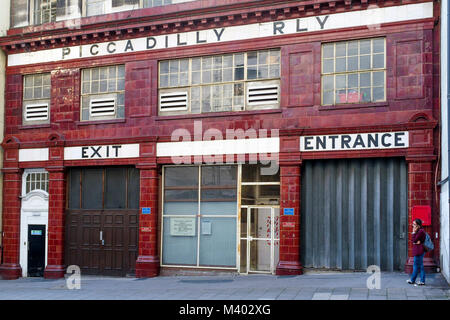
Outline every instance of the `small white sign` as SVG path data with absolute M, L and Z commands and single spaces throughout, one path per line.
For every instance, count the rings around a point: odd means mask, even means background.
M 211 221 L 203 221 L 202 224 L 202 235 L 211 235 L 212 233 L 212 225 Z
M 172 218 L 174 217 L 170 218 L 170 232 L 171 236 L 195 236 L 195 226 L 196 218 Z
M 130 144 L 122 145 L 103 145 L 91 146 L 69 147 L 64 148 L 64 160 L 80 160 L 103 159 L 128 158 L 134 158 L 139 157 L 139 144 Z
M 401 132 L 366 133 L 356 134 L 342 134 L 330 135 L 304 136 L 300 137 L 300 152 L 326 151 L 359 150 L 382 149 L 407 148 L 409 147 L 409 131 L 403 131 Z

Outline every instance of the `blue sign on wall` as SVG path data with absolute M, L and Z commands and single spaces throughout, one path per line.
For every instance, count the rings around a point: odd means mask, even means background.
M 151 208 L 145 207 L 147 208 L 142 208 L 142 214 L 151 214 Z
M 294 215 L 294 208 L 284 208 L 283 213 L 285 215 L 292 215 L 290 216 Z

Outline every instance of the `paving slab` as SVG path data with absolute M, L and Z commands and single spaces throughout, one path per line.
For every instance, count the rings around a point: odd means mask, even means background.
M 308 272 L 303 275 L 297 276 L 251 275 L 215 276 L 168 276 L 143 279 L 81 276 L 81 290 L 68 290 L 66 279 L 48 280 L 40 278 L 22 278 L 10 281 L 0 280 L 0 300 L 55 300 L 59 299 L 76 300 L 120 299 L 125 300 L 143 299 L 154 300 L 261 300 L 346 300 L 402 299 L 441 300 L 450 298 L 450 287 L 443 276 L 439 274 L 434 274 L 427 276 L 427 285 L 423 287 L 415 287 L 405 283 L 408 275 L 399 272 L 381 273 L 381 289 L 368 289 L 366 282 L 369 275 L 362 272 L 338 272 L 320 273 Z

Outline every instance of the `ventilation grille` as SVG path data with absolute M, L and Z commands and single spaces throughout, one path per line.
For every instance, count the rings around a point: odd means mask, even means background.
M 25 110 L 25 120 L 28 121 L 43 121 L 48 120 L 49 116 L 49 111 L 48 104 L 46 103 L 44 104 L 40 104 L 26 105 Z
M 188 93 L 186 92 L 172 92 L 168 93 L 161 93 L 160 96 L 160 110 L 163 111 L 168 111 L 187 110 L 188 106 Z
M 265 85 L 267 86 L 248 87 L 247 100 L 249 105 L 275 104 L 277 104 L 279 99 L 278 96 L 278 85 Z
M 116 99 L 114 98 L 105 98 L 101 99 L 92 99 L 90 102 L 90 116 L 93 117 L 113 116 L 115 115 L 116 107 Z

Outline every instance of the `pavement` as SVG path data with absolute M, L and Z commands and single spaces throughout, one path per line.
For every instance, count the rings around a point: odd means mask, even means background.
M 71 275 L 64 279 L 50 280 L 39 278 L 22 278 L 15 280 L 0 280 L 0 300 L 198 300 L 202 301 L 207 300 L 450 300 L 450 286 L 442 275 L 438 273 L 427 275 L 425 286 L 416 286 L 405 283 L 408 278 L 407 274 L 398 272 L 386 273 L 382 272 L 377 279 L 371 278 L 371 274 L 360 272 L 307 272 L 299 276 L 281 276 L 257 274 L 249 275 L 184 276 L 164 276 L 143 279 L 82 276 L 78 283 Z

